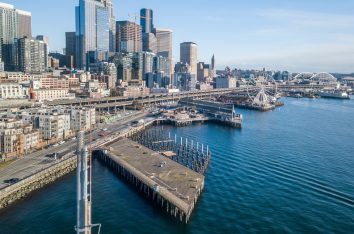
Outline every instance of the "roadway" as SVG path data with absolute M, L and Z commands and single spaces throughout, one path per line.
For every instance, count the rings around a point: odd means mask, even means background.
M 59 160 L 57 160 L 52 157 L 47 156 L 56 153 L 60 155 L 64 155 L 69 156 L 74 154 L 77 147 L 77 140 L 69 140 L 61 145 L 38 151 L 25 156 L 25 157 L 18 159 L 5 167 L 0 169 L 0 190 L 10 185 L 9 183 L 5 183 L 5 181 L 13 178 L 17 178 L 21 180 L 26 178 L 34 174 L 59 162 Z M 85 140 L 87 145 L 102 141 L 103 138 L 99 136 L 101 129 L 107 128 L 108 130 L 106 132 L 108 137 L 119 132 L 123 132 L 129 129 L 132 122 L 139 120 L 146 117 L 146 114 L 140 112 L 136 112 L 126 116 L 116 122 L 108 124 L 103 124 L 99 126 L 100 128 L 95 130 L 90 134 L 86 134 L 86 138 Z

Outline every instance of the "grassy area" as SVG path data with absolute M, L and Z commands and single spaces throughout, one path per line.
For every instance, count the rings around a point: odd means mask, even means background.
M 17 160 L 18 159 L 14 159 L 4 162 L 0 162 L 0 169 L 1 169 L 7 166 L 13 162 Z

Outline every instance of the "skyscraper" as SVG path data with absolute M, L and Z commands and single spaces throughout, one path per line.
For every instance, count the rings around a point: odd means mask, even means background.
M 154 29 L 153 31 L 156 37 L 157 41 L 157 55 L 160 56 L 168 58 L 169 62 L 169 66 L 171 69 L 170 75 L 172 72 L 172 35 L 173 31 L 169 29 Z
M 74 60 L 75 62 L 76 41 L 75 32 L 66 32 L 66 44 L 65 53 L 67 61 L 66 66 L 71 68 L 75 67 L 75 65 Z
M 18 38 L 18 15 L 13 5 L 6 4 L 4 3 L 0 3 L 0 35 L 1 43 L 4 44 L 12 44 L 14 41 L 14 39 Z
M 15 71 L 17 66 L 17 57 L 15 41 L 18 36 L 18 21 L 17 14 L 13 6 L 4 3 L 0 3 L 0 57 L 4 63 L 4 67 L 5 71 Z
M 117 52 L 141 52 L 142 50 L 142 36 L 141 29 L 140 25 L 137 24 L 129 21 L 117 21 L 117 30 L 116 28 L 117 36 Z
M 75 54 L 75 32 L 66 32 L 66 55 L 74 56 Z
M 142 32 L 145 33 L 150 33 L 152 32 L 154 27 L 153 22 L 153 11 L 150 9 L 143 8 L 140 12 L 140 24 L 142 28 Z
M 37 40 L 29 38 L 22 38 L 18 40 L 18 57 L 19 71 L 27 73 L 41 73 L 46 71 L 48 63 L 47 48 L 47 44 L 41 40 Z
M 193 42 L 184 42 L 180 44 L 180 62 L 189 64 L 191 68 L 190 71 L 191 74 L 197 75 L 197 44 Z
M 103 6 L 97 5 L 96 8 L 96 50 L 99 52 L 109 52 L 110 46 L 110 37 L 109 32 L 110 30 L 109 25 L 110 27 L 109 20 L 109 14 L 108 9 Z
M 150 33 L 143 33 L 142 38 L 142 49 L 143 51 L 157 53 L 157 39 L 155 35 L 156 34 Z
M 211 78 L 214 78 L 216 74 L 216 70 L 214 69 L 216 69 L 215 64 L 215 55 L 213 54 L 211 61 L 210 71 L 211 69 L 210 74 Z
M 6 4 L 4 3 L 0 3 L 0 57 L 4 63 L 5 71 L 16 71 L 18 68 L 18 60 L 17 39 L 24 37 L 31 37 L 31 13 L 15 9 L 13 5 Z
M 76 66 L 82 69 L 86 67 L 86 60 L 87 52 L 92 51 L 99 53 L 105 53 L 109 52 L 110 48 L 110 29 L 109 31 L 110 24 L 109 13 L 108 9 L 105 5 L 105 3 L 109 5 L 109 1 L 86 0 L 79 0 L 79 6 L 76 7 Z
M 32 37 L 31 20 L 32 17 L 30 12 L 20 10 L 16 10 L 18 19 L 18 36 L 19 38 L 28 37 L 28 38 Z
M 140 12 L 140 23 L 142 30 L 142 44 L 142 49 L 143 51 L 157 53 L 157 40 L 156 35 L 152 32 L 154 32 L 153 17 L 153 11 L 150 9 L 143 8 Z
M 111 52 L 115 52 L 116 50 L 116 19 L 114 13 L 114 9 L 112 0 L 102 0 L 104 4 L 108 11 L 109 23 L 109 51 Z

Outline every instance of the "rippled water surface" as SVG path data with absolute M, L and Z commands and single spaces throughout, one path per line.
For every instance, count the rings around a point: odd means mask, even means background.
M 102 223 L 102 233 L 257 233 L 354 233 L 354 101 L 329 100 L 285 99 L 286 105 L 272 112 L 262 113 L 242 110 L 244 117 L 244 126 L 242 130 L 237 130 L 212 124 L 204 125 L 196 125 L 177 129 L 165 126 L 166 130 L 209 145 L 212 151 L 212 162 L 206 174 L 205 188 L 189 224 L 182 224 L 167 216 L 152 205 L 98 162 L 94 163 L 93 210 L 93 221 Z M 0 233 L 72 233 L 75 222 L 75 174 L 71 174 L 58 182 L 35 193 L 31 196 L 0 212 Z

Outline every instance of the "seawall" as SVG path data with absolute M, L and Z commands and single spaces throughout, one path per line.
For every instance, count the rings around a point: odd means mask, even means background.
M 1 190 L 0 191 L 0 209 L 4 208 L 8 206 L 14 202 L 27 196 L 32 192 L 45 186 L 55 181 L 65 175 L 75 170 L 77 161 L 76 155 L 71 157 L 60 162 L 50 167 L 43 170 L 24 179 L 15 184 L 9 186 Z

